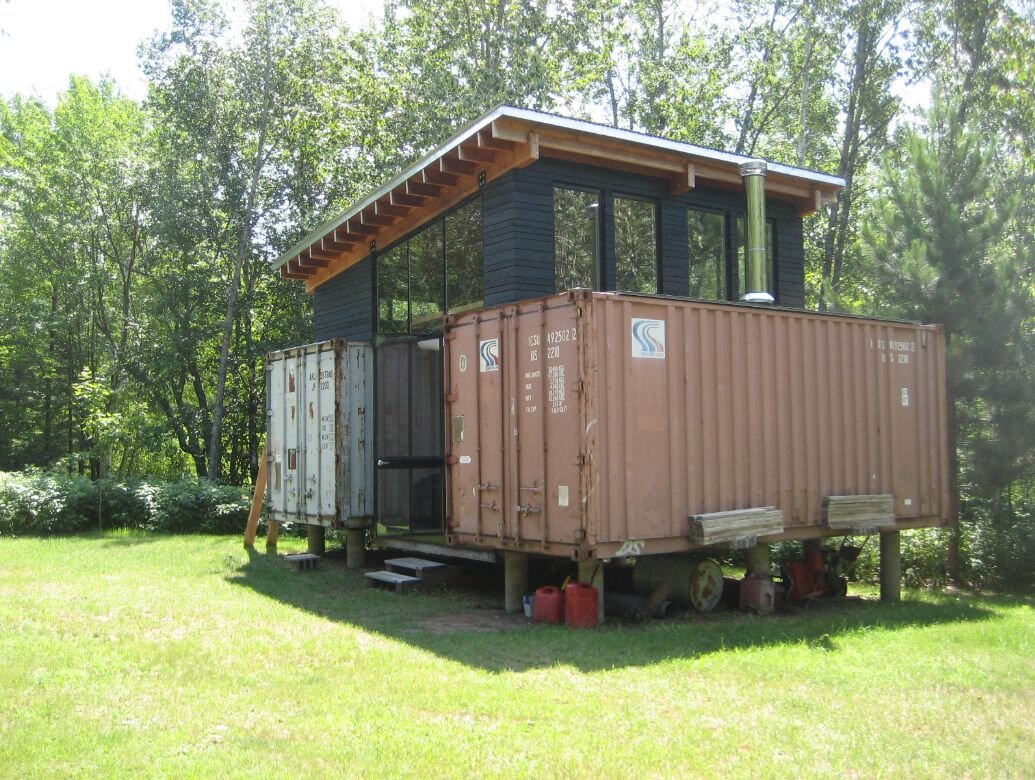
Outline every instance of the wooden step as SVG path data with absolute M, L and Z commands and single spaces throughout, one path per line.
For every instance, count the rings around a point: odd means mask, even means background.
M 426 587 L 435 587 L 447 584 L 459 573 L 458 567 L 435 561 L 415 557 L 392 558 L 385 561 L 385 568 L 390 571 L 407 574 L 420 578 Z
M 405 593 L 421 585 L 422 581 L 420 578 L 411 576 L 397 572 L 389 571 L 377 571 L 373 572 L 368 572 L 364 575 L 367 579 L 370 586 L 392 589 L 399 594 Z
M 297 571 L 316 569 L 321 556 L 309 553 L 299 553 L 295 554 L 284 555 L 284 560 L 294 566 Z

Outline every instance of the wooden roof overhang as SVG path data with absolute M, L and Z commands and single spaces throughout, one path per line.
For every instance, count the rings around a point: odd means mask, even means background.
M 504 106 L 490 112 L 345 213 L 317 228 L 273 264 L 284 278 L 304 280 L 309 292 L 366 257 L 375 249 L 389 245 L 458 204 L 487 183 L 514 169 L 524 167 L 545 156 L 669 179 L 672 194 L 685 192 L 704 182 L 714 186 L 741 189 L 740 164 L 752 158 L 543 113 Z M 766 189 L 769 197 L 795 202 L 800 215 L 810 214 L 835 197 L 845 180 L 838 177 L 768 162 Z

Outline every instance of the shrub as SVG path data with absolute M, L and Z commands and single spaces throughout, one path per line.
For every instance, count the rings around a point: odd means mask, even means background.
M 122 528 L 187 533 L 236 533 L 243 530 L 249 508 L 248 488 L 212 484 L 193 479 L 170 482 L 137 481 L 127 484 L 106 480 L 93 481 L 84 476 L 48 473 L 35 468 L 21 473 L 0 473 L 0 535 L 30 534 L 37 535 L 74 533 Z

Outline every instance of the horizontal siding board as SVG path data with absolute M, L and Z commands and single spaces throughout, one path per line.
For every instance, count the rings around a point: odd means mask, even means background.
M 314 341 L 321 341 L 332 338 L 342 338 L 353 341 L 370 341 L 374 332 L 373 301 L 373 268 L 372 257 L 368 256 L 355 265 L 318 287 L 314 293 Z

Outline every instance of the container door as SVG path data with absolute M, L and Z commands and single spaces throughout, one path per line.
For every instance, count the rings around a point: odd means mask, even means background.
M 441 356 L 441 338 L 388 340 L 378 345 L 376 352 L 376 419 L 377 519 L 383 533 L 443 533 L 443 504 L 444 465 L 442 423 L 443 398 Z
M 269 424 L 268 428 L 270 520 L 328 526 L 335 525 L 337 517 L 336 441 L 338 436 L 336 406 L 336 393 L 340 374 L 339 357 L 343 343 L 333 340 L 271 353 L 267 363 Z

